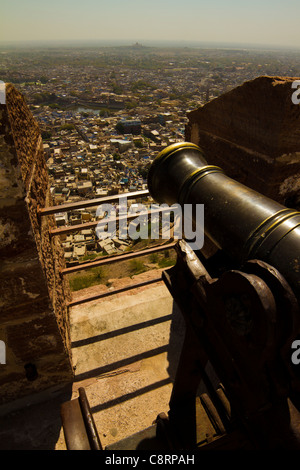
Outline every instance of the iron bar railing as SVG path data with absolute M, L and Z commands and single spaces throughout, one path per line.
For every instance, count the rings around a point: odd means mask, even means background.
M 161 245 L 146 249 L 119 255 L 109 256 L 105 257 L 100 260 L 85 262 L 79 264 L 71 267 L 65 268 L 60 271 L 62 276 L 69 274 L 79 271 L 109 264 L 128 260 L 146 255 L 170 249 L 175 248 L 176 242 L 172 242 L 164 245 Z
M 149 190 L 139 191 L 133 192 L 123 193 L 106 197 L 84 200 L 76 202 L 72 202 L 54 206 L 50 206 L 46 208 L 39 208 L 37 213 L 41 216 L 45 216 L 52 215 L 57 213 L 66 212 L 71 210 L 82 209 L 89 207 L 93 207 L 98 206 L 104 203 L 110 202 L 114 202 L 120 200 L 120 198 L 125 197 L 128 199 L 144 198 L 149 196 Z

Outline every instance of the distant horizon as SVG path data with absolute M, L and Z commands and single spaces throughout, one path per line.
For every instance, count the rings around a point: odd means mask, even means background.
M 145 39 L 141 40 L 135 39 L 77 39 L 29 40 L 25 40 L 21 41 L 17 40 L 0 40 L 0 47 L 3 48 L 7 47 L 28 48 L 34 47 L 38 48 L 45 47 L 85 47 L 133 47 L 138 44 L 139 46 L 146 47 L 163 47 L 190 48 L 227 49 L 229 48 L 241 50 L 245 49 L 250 50 L 268 50 L 277 51 L 281 50 L 300 51 L 300 44 L 295 46 L 275 44 L 244 43 L 215 41 L 182 41 L 174 39 L 173 40 Z
M 0 31 L 0 44 L 22 47 L 30 45 L 75 44 L 91 44 L 100 43 L 114 46 L 132 42 L 138 42 L 145 45 L 173 45 L 187 47 L 226 47 L 260 49 L 285 49 L 296 50 L 300 49 L 299 34 L 300 0 L 252 0 L 251 2 L 239 0 L 153 0 L 109 0 L 53 0 L 49 1 L 41 0 L 3 0 L 1 4 Z

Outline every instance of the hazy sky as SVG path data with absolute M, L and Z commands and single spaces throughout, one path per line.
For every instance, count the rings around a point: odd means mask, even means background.
M 0 41 L 57 40 L 126 40 L 144 43 L 148 40 L 164 40 L 258 44 L 300 47 L 300 0 L 129 0 L 0 0 Z

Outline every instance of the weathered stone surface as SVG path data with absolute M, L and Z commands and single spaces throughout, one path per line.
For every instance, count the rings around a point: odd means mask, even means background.
M 203 148 L 209 163 L 221 166 L 229 176 L 266 195 L 283 203 L 298 205 L 300 173 L 300 105 L 295 105 L 292 101 L 292 82 L 298 78 L 272 77 L 260 77 L 254 80 L 249 81 L 188 114 L 189 122 L 186 128 L 185 140 L 193 142 Z
M 24 370 L 20 370 L 20 372 L 4 373 L 0 373 L 0 386 L 3 390 L 5 387 L 9 394 L 11 394 L 11 389 L 10 385 L 13 383 L 18 383 L 24 380 L 25 374 Z
M 0 274 L 0 308 L 4 310 L 11 307 L 13 304 L 17 306 L 28 305 L 28 306 L 33 303 L 38 302 L 48 296 L 48 293 L 43 282 L 43 279 L 35 276 L 42 273 L 38 269 L 30 267 L 29 265 L 28 270 L 17 271 L 14 276 L 10 277 L 4 276 Z
M 54 217 L 41 218 L 38 213 L 39 207 L 52 204 L 49 186 L 48 175 L 39 128 L 24 100 L 23 96 L 11 85 L 6 85 L 6 105 L 0 105 L 0 307 L 1 328 L 0 337 L 5 342 L 7 351 L 7 361 L 0 371 L 0 385 L 1 403 L 5 403 L 72 380 L 73 376 L 69 330 L 69 316 L 66 302 L 70 297 L 69 287 L 59 274 L 60 267 L 64 267 L 63 251 L 59 240 L 52 241 L 49 234 L 49 228 L 55 225 Z M 29 362 L 38 371 L 37 376 L 29 379 L 25 369 Z
M 11 256 L 14 257 L 32 248 L 34 241 L 33 234 L 26 204 L 24 200 L 16 200 L 14 205 L 9 207 L 0 208 L 0 256 L 7 259 Z
M 23 97 L 11 84 L 6 84 L 6 98 L 8 118 L 13 138 L 13 142 L 22 174 L 22 178 L 26 190 L 28 190 L 30 180 L 31 172 L 36 161 L 36 153 L 37 147 L 40 143 L 41 139 L 40 134 L 39 127 L 32 114 L 27 106 Z
M 49 312 L 52 308 L 51 301 L 50 303 L 49 295 L 45 295 L 44 297 L 40 296 L 38 299 L 34 299 L 34 302 L 31 300 L 22 304 L 17 304 L 12 302 L 5 308 L 1 309 L 1 315 L 0 313 L 1 323 L 4 325 L 12 323 L 12 322 L 17 323 L 23 321 L 27 321 L 33 318 L 39 317 L 41 315 L 45 314 L 45 312 Z
M 15 357 L 23 363 L 30 362 L 36 362 L 41 357 L 56 353 L 60 354 L 63 350 L 63 345 L 57 334 L 57 326 L 54 315 L 51 312 L 43 316 L 38 317 L 30 321 L 11 325 L 7 327 L 7 346 L 13 345 L 13 350 Z
M 15 165 L 15 156 L 13 147 L 8 146 L 5 141 L 4 135 L 0 135 L 0 159 L 1 163 L 0 170 L 0 184 L 1 190 L 0 207 L 13 205 L 16 200 L 24 197 L 25 193 L 21 178 L 20 169 L 19 167 Z

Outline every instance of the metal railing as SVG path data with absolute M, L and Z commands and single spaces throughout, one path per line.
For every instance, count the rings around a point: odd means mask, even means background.
M 114 202 L 120 199 L 122 196 L 128 199 L 133 199 L 146 197 L 150 195 L 148 190 L 141 191 L 131 192 L 104 197 L 86 200 L 75 202 L 67 203 L 59 205 L 47 207 L 48 208 L 38 208 L 38 215 L 43 216 L 52 215 L 57 213 L 66 212 L 72 210 L 81 209 L 89 207 L 95 207 L 101 204 L 109 202 Z
M 130 252 L 125 254 L 110 256 L 105 257 L 100 260 L 81 263 L 78 265 L 67 268 L 61 270 L 61 274 L 64 275 L 87 269 L 101 266 L 118 262 L 124 261 L 158 252 L 167 250 L 175 247 L 175 242 L 174 242 L 134 252 Z
M 96 228 L 99 223 L 103 223 L 108 224 L 114 222 L 118 222 L 126 220 L 130 220 L 134 219 L 139 215 L 147 215 L 148 217 L 154 214 L 158 215 L 164 212 L 169 212 L 170 208 L 159 208 L 157 209 L 148 210 L 140 213 L 136 213 L 127 215 L 122 215 L 117 217 L 105 218 L 100 219 L 95 221 L 83 223 L 65 227 L 53 229 L 50 229 L 50 236 L 56 236 L 68 234 L 74 232 L 80 231 L 85 229 Z
M 102 257 L 101 259 L 90 261 L 80 262 L 74 266 L 63 268 L 60 272 L 61 276 L 65 276 L 76 272 L 123 261 L 131 260 L 131 259 L 144 256 L 174 248 L 176 243 L 174 242 L 168 243 L 167 240 L 163 244 L 137 251 L 131 251 L 126 253 Z M 123 196 L 128 200 L 145 198 L 149 196 L 149 190 L 139 191 L 125 193 L 104 197 L 67 203 L 38 209 L 38 215 L 42 217 L 75 210 L 83 209 L 91 207 L 95 207 L 105 203 L 111 203 L 119 201 Z M 125 219 L 130 220 L 137 217 L 140 213 L 135 214 L 104 219 L 58 228 L 50 229 L 50 237 L 58 236 L 80 231 L 85 229 L 96 228 L 98 224 L 104 220 L 106 224 L 114 221 L 119 222 Z M 71 306 L 90 301 L 136 288 L 145 286 L 149 284 L 161 281 L 161 276 L 143 282 L 139 282 L 131 284 L 120 289 L 111 290 L 100 294 L 91 296 L 78 300 L 73 300 L 67 304 Z M 152 214 L 158 214 L 168 210 L 167 207 L 145 211 L 141 214 L 149 216 Z

